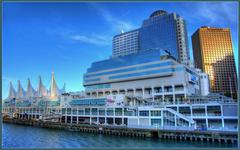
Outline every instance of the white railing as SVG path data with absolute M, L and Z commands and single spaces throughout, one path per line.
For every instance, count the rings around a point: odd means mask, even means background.
M 192 123 L 192 124 L 196 122 L 192 119 L 191 119 L 180 113 L 179 113 L 176 111 L 170 108 L 163 108 L 166 110 L 172 113 L 185 120 L 188 122 Z
M 192 126 L 192 127 L 185 126 L 183 127 L 176 126 L 178 127 L 172 126 L 163 126 L 157 125 L 159 126 L 154 125 L 156 126 L 144 125 L 127 125 L 128 128 L 134 128 L 147 129 L 151 129 L 166 130 L 186 130 L 191 131 L 196 129 Z

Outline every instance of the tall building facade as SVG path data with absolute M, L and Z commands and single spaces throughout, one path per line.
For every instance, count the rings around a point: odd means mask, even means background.
M 194 53 L 195 67 L 200 68 L 209 75 L 211 91 L 214 92 L 222 93 L 229 96 L 234 96 L 236 99 L 237 87 L 237 82 L 236 69 L 234 59 L 232 43 L 230 29 L 226 28 L 217 28 L 205 27 L 201 27 L 192 35 L 193 55 Z
M 189 95 L 195 94 L 206 95 L 205 93 L 201 93 L 201 90 L 200 84 L 204 84 L 201 77 L 204 76 L 199 74 L 196 70 L 178 62 L 166 53 L 160 50 L 150 50 L 134 54 L 112 58 L 92 63 L 91 67 L 87 69 L 87 71 L 84 75 L 83 82 L 86 92 L 87 96 L 99 96 L 99 97 L 111 94 L 123 94 L 136 95 L 145 99 L 152 99 L 157 102 L 162 100 L 170 102 L 175 102 L 179 100 L 183 100 L 185 98 Z M 207 92 L 208 88 L 205 88 L 205 92 Z M 207 87 L 205 85 L 201 85 L 203 87 Z
M 139 30 L 135 30 L 127 32 L 114 36 L 113 41 L 113 57 L 124 56 L 130 54 L 137 53 L 139 49 Z
M 169 13 L 163 10 L 159 10 L 152 13 L 149 18 L 144 20 L 141 27 L 138 29 L 117 35 L 113 39 L 113 57 L 123 56 L 129 54 L 141 52 L 155 49 L 168 51 L 173 57 L 181 63 L 189 65 L 189 60 L 190 60 L 188 44 L 187 35 L 186 24 L 184 19 L 175 13 Z

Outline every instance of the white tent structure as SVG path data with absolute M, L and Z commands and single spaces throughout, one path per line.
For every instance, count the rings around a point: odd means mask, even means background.
M 19 79 L 18 81 L 18 85 L 17 94 L 17 98 L 24 98 L 25 97 L 25 93 L 24 89 L 23 89 L 21 84 Z
M 60 93 L 60 90 L 59 90 L 54 77 L 54 72 L 52 72 L 52 76 L 50 88 L 50 98 L 53 99 L 57 97 Z
M 37 92 L 37 96 L 40 97 L 44 97 L 48 96 L 48 93 L 45 87 L 42 82 L 41 76 L 39 76 L 39 82 Z
M 66 84 L 64 82 L 64 85 L 62 89 L 59 89 L 55 80 L 54 73 L 53 71 L 52 74 L 51 83 L 50 87 L 49 92 L 43 84 L 41 77 L 40 75 L 39 78 L 39 82 L 37 90 L 35 90 L 32 86 L 29 78 L 28 77 L 28 82 L 26 92 L 24 90 L 21 85 L 20 80 L 18 80 L 18 84 L 17 93 L 15 90 L 11 82 L 10 81 L 9 94 L 7 98 L 7 99 L 11 99 L 15 98 L 20 99 L 28 98 L 39 97 L 44 97 L 51 100 L 55 99 L 60 95 L 65 92 L 65 91 Z
M 11 80 L 10 82 L 9 90 L 9 94 L 7 98 L 7 99 L 11 99 L 16 98 L 17 94 L 13 86 Z
M 28 97 L 34 97 L 36 94 L 36 92 L 32 86 L 29 78 L 28 79 L 28 85 L 27 86 L 26 97 L 30 98 Z

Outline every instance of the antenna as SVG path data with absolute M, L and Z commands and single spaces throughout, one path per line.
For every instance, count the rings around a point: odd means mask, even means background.
M 124 33 L 123 27 L 123 23 L 121 26 L 122 28 L 121 29 L 121 33 Z

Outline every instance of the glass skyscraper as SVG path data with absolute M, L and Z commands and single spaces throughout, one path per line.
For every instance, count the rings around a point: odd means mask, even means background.
M 204 27 L 200 27 L 192 36 L 193 51 L 195 63 L 196 67 L 201 69 L 209 75 L 211 90 L 212 92 L 216 92 L 225 94 L 229 96 L 231 95 L 236 98 L 237 89 L 237 85 L 236 68 L 234 60 L 232 43 L 230 29 L 226 28 L 218 28 Z
M 169 52 L 175 59 L 184 64 L 189 64 L 189 52 L 187 36 L 186 25 L 184 19 L 175 13 L 168 13 L 165 11 L 159 10 L 152 13 L 148 19 L 144 20 L 142 26 L 138 29 L 117 35 L 113 39 L 113 57 L 123 56 L 134 53 L 157 49 L 160 50 L 165 50 Z

